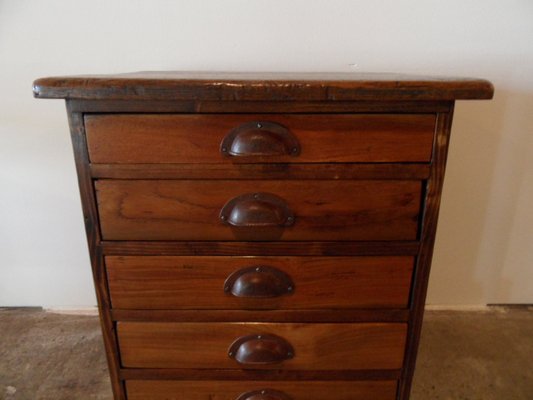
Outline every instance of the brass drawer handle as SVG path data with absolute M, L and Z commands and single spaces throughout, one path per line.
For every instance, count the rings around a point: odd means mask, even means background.
M 246 365 L 260 365 L 277 364 L 294 357 L 294 349 L 286 340 L 278 336 L 270 334 L 258 334 L 245 336 L 238 339 L 231 345 L 228 351 L 229 357 L 235 359 L 239 364 Z
M 284 393 L 275 390 L 267 389 L 263 389 L 261 390 L 252 391 L 241 394 L 236 400 L 293 400 L 289 396 Z
M 292 293 L 294 290 L 294 284 L 289 276 L 278 269 L 266 266 L 253 266 L 235 271 L 226 280 L 224 286 L 224 291 L 236 297 L 257 298 L 270 298 L 277 297 Z
M 283 227 L 292 225 L 294 222 L 294 215 L 284 200 L 277 196 L 267 193 L 249 193 L 234 198 L 227 202 L 222 209 L 220 213 L 220 218 L 223 223 L 238 227 Z
M 221 143 L 220 148 L 222 156 L 244 157 L 283 156 L 287 155 L 296 156 L 300 154 L 300 146 L 296 137 L 285 127 L 275 122 L 261 121 L 245 123 L 235 128 L 227 134 Z

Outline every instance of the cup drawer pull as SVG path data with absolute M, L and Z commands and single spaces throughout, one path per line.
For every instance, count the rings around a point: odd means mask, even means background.
M 259 298 L 270 298 L 277 297 L 292 293 L 294 290 L 294 284 L 289 276 L 278 269 L 266 266 L 252 266 L 235 271 L 226 280 L 224 286 L 224 291 L 236 297 Z
M 277 196 L 269 193 L 248 193 L 234 198 L 227 202 L 222 209 L 220 213 L 220 218 L 223 223 L 238 227 L 283 227 L 292 225 L 294 222 L 294 215 L 284 200 Z
M 286 127 L 274 122 L 263 121 L 257 122 L 247 122 L 235 128 L 227 134 L 221 143 L 220 148 L 221 154 L 225 156 L 240 157 L 247 157 L 284 156 L 288 155 L 292 156 L 296 156 L 300 154 L 300 146 L 297 139 Z
M 252 391 L 241 394 L 236 400 L 293 400 L 289 396 L 284 393 L 275 390 L 267 389 L 263 389 L 261 390 Z
M 246 365 L 260 365 L 277 364 L 294 357 L 294 349 L 286 340 L 278 336 L 270 334 L 258 334 L 245 336 L 238 339 L 231 345 L 228 351 L 229 357 L 235 359 L 239 364 Z

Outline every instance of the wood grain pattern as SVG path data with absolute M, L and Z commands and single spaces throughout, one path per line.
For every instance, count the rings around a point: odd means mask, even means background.
M 235 183 L 224 181 L 147 181 L 101 180 L 96 182 L 96 188 L 102 235 L 105 240 L 303 240 L 319 240 L 325 237 L 330 240 L 415 240 L 417 234 L 421 187 L 420 181 L 242 181 Z M 242 194 L 257 192 L 272 193 L 283 199 L 296 216 L 296 221 L 293 226 L 281 228 L 264 228 L 230 227 L 220 222 L 219 213 L 226 202 Z
M 480 99 L 492 98 L 494 88 L 491 83 L 481 79 L 416 76 L 392 74 L 348 73 L 230 73 L 174 72 L 143 72 L 126 74 L 91 76 L 52 77 L 38 79 L 33 84 L 34 96 L 42 98 L 92 99 L 138 100 L 194 100 L 198 99 L 216 101 L 331 101 L 383 100 L 431 100 Z
M 112 306 L 121 309 L 287 309 L 390 308 L 407 308 L 413 264 L 413 257 L 342 257 L 330 258 L 298 257 L 238 257 L 134 256 L 107 256 L 105 260 Z M 289 276 L 292 281 L 292 289 L 290 294 L 272 298 L 254 298 L 236 297 L 224 291 L 224 282 L 233 272 L 251 266 L 266 266 L 276 268 Z
M 429 113 L 448 112 L 453 104 L 452 100 L 432 101 L 418 101 L 414 100 L 388 101 L 376 99 L 372 100 L 348 101 L 301 101 L 297 102 L 280 100 L 276 101 L 263 100 L 257 101 L 229 101 L 224 102 L 204 100 L 198 98 L 193 100 L 157 100 L 145 101 L 137 99 L 123 100 L 97 99 L 73 99 L 67 100 L 71 108 L 77 112 L 90 113 L 213 113 L 264 113 L 348 113 Z
M 418 255 L 419 241 L 343 241 L 329 242 L 320 241 L 304 242 L 288 241 L 280 242 L 245 242 L 185 241 L 181 242 L 157 241 L 102 241 L 99 245 L 104 255 L 182 255 L 245 256 L 262 256 L 266 254 L 273 256 L 351 256 L 372 255 L 379 256 Z
M 215 114 L 101 114 L 92 114 L 85 117 L 85 122 L 91 163 L 138 163 L 143 164 L 188 163 L 198 164 L 209 163 L 268 163 L 273 162 L 296 163 L 353 162 L 426 162 L 430 161 L 435 123 L 435 114 L 402 115 L 394 114 L 341 114 L 337 115 L 303 114 L 270 115 L 266 114 L 235 114 L 231 115 Z M 221 156 L 220 145 L 225 136 L 233 129 L 245 123 L 258 121 L 274 122 L 287 128 L 297 139 L 301 146 L 301 152 L 298 156 L 234 157 Z
M 358 179 L 367 180 L 374 179 L 423 180 L 429 178 L 430 164 L 367 163 L 347 164 L 296 164 L 271 163 L 267 164 L 90 164 L 90 171 L 93 178 L 122 179 L 201 179 L 249 180 L 253 179 L 262 180 L 304 180 L 347 180 Z
M 257 382 L 253 381 L 242 382 L 236 381 L 151 381 L 134 380 L 125 382 L 129 400 L 204 400 L 208 399 L 225 400 L 235 400 L 243 393 L 255 390 L 273 389 L 284 393 L 289 396 L 291 400 L 385 400 L 392 400 L 396 399 L 397 381 L 290 381 L 286 382 L 272 381 Z
M 434 78 L 379 74 L 297 74 L 141 73 L 120 75 L 43 78 L 34 83 L 35 97 L 66 98 L 93 274 L 115 400 L 126 400 L 125 380 L 137 398 L 173 398 L 176 386 L 193 396 L 235 400 L 235 385 L 276 385 L 297 398 L 338 399 L 379 398 L 408 400 L 414 371 L 438 215 L 454 103 L 456 99 L 492 98 L 493 84 L 481 79 Z M 309 309 L 288 309 L 289 299 L 277 309 L 145 309 L 139 299 L 149 299 L 148 307 L 181 307 L 176 298 L 202 305 L 202 299 L 183 285 L 189 281 L 214 293 L 215 281 L 246 257 L 279 262 L 278 266 L 309 280 L 295 287 L 310 290 L 304 302 Z M 266 119 L 281 118 L 301 131 L 304 148 L 301 160 L 271 159 L 258 164 L 245 164 L 216 159 L 215 147 L 232 121 L 255 119 L 259 114 Z M 297 215 L 296 225 L 268 237 L 254 237 L 221 230 L 217 213 L 229 198 L 242 194 L 242 190 L 272 190 L 284 195 Z M 225 354 L 233 339 L 259 330 L 288 338 L 296 348 L 296 357 L 273 369 L 242 369 Z M 347 277 L 331 297 L 314 291 L 321 272 L 335 270 Z M 383 266 L 360 263 L 363 257 L 410 260 L 408 268 L 385 270 Z M 90 163 L 83 116 L 87 116 L 91 154 L 105 164 Z M 407 274 L 416 256 L 410 298 L 405 297 Z M 103 257 L 113 261 L 114 282 L 108 282 Z M 108 283 L 114 295 L 121 292 L 122 308 L 112 308 Z M 347 291 L 356 276 L 367 282 L 352 293 Z M 380 276 L 398 280 L 387 289 L 381 283 Z M 159 260 L 155 266 L 142 263 L 139 257 Z M 177 264 L 184 282 L 180 282 L 173 261 L 178 259 L 185 261 Z M 222 300 L 213 295 L 204 304 L 214 301 L 219 308 Z M 226 265 L 215 266 L 217 257 L 229 260 Z M 136 272 L 129 283 L 126 278 L 132 265 Z M 333 288 L 329 274 L 321 282 Z M 386 294 L 385 298 L 371 300 L 376 293 Z M 119 354 L 117 328 L 123 353 Z M 181 145 L 188 151 L 173 153 Z M 99 212 L 107 225 L 100 226 Z
M 159 322 L 163 321 L 172 322 L 405 322 L 409 320 L 409 309 L 332 309 L 310 310 L 213 310 L 203 310 L 199 312 L 195 310 L 142 310 L 118 309 L 111 309 L 111 314 L 114 321 Z
M 233 370 L 227 369 L 164 369 L 124 368 L 119 370 L 119 375 L 122 380 L 185 380 L 216 381 L 220 380 L 229 381 L 353 381 L 371 381 L 398 380 L 400 377 L 400 370 L 395 369 L 379 370 L 372 370 L 368 369 L 362 370 L 304 370 L 256 369 L 252 370 L 248 369 Z
M 453 115 L 453 110 L 449 113 L 438 114 L 436 136 L 431 177 L 426 183 L 425 194 L 425 210 L 422 220 L 422 242 L 416 265 L 416 274 L 414 281 L 411 301 L 412 306 L 409 324 L 409 337 L 406 349 L 406 357 L 405 366 L 399 388 L 400 400 L 408 400 L 415 368 L 420 337 L 431 264 L 436 233 L 445 170 Z
M 100 320 L 113 393 L 116 400 L 126 400 L 124 384 L 118 379 L 119 359 L 119 352 L 115 332 L 115 327 L 110 314 L 110 302 L 105 273 L 102 252 L 99 246 L 100 241 L 99 224 L 95 201 L 94 189 L 88 168 L 88 154 L 82 114 L 72 112 L 67 107 L 71 138 L 75 159 L 86 234 L 88 246 L 91 257 L 91 264 L 93 280 L 96 292 Z
M 243 367 L 228 356 L 228 348 L 238 337 L 255 334 L 274 334 L 287 340 L 294 348 L 295 353 L 294 358 L 275 365 L 257 365 L 252 369 L 327 370 L 374 369 L 401 369 L 404 353 L 407 325 L 399 323 L 332 324 L 258 323 L 173 323 L 117 322 L 117 329 L 123 367 L 140 368 L 194 368 L 243 369 Z
M 216 381 L 220 380 L 229 381 L 343 381 L 371 381 L 398 380 L 401 374 L 399 369 L 375 370 L 368 369 L 362 370 L 299 370 L 269 369 L 224 369 L 174 369 L 164 368 L 153 369 L 137 368 L 123 368 L 118 371 L 121 380 L 187 380 Z

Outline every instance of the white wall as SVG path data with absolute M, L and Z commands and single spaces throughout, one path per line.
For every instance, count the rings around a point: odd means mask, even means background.
M 146 1 L 0 0 L 0 305 L 88 306 L 95 303 L 63 101 L 33 100 L 30 83 L 36 78 L 49 75 L 122 72 L 147 70 L 344 71 L 379 71 L 474 76 L 491 79 L 497 88 L 494 101 L 461 102 L 457 105 L 429 296 L 431 304 L 533 303 L 533 47 L 533 3 L 529 0 L 437 0 L 353 1 L 272 0 Z

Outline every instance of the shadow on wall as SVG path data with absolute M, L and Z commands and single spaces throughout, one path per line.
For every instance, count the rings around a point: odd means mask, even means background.
M 484 257 L 478 260 L 479 269 L 485 265 L 492 266 L 493 271 L 489 289 L 488 303 L 531 303 L 533 272 L 531 268 L 533 261 L 533 216 L 530 204 L 533 200 L 533 93 L 521 92 L 508 92 L 504 110 L 505 116 L 502 132 L 502 138 L 497 157 L 492 188 L 490 194 L 486 228 L 482 240 Z
M 525 165 L 531 154 L 532 135 L 524 127 L 533 126 L 533 113 L 527 110 L 533 110 L 533 94 L 506 91 L 497 87 L 493 101 L 458 101 L 456 106 L 440 215 L 427 304 L 481 304 L 494 302 L 497 289 L 501 299 L 508 297 L 514 283 L 504 280 L 502 272 L 515 216 L 515 201 L 524 183 Z

